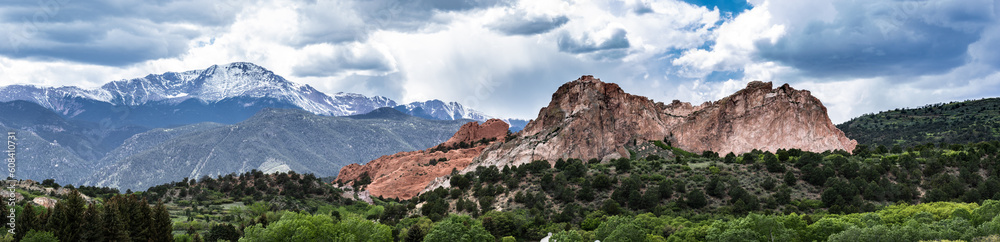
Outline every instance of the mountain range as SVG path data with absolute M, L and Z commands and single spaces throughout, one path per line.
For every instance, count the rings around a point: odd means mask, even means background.
M 263 130 L 270 126 L 262 123 L 298 118 L 316 121 L 303 126 L 342 132 L 353 130 L 363 137 L 329 134 L 328 143 L 357 148 L 327 148 L 329 160 L 318 160 L 316 153 L 278 154 L 275 167 L 285 166 L 323 176 L 335 176 L 340 166 L 398 152 L 424 149 L 443 141 L 456 131 L 460 125 L 471 120 L 484 121 L 492 117 L 457 103 L 437 100 L 399 104 L 389 98 L 341 92 L 330 96 L 307 85 L 294 83 L 264 68 L 251 63 L 237 62 L 224 65 L 214 65 L 206 69 L 148 75 L 144 77 L 110 82 L 98 88 L 90 89 L 75 87 L 41 87 L 30 85 L 13 85 L 0 87 L 0 127 L 19 131 L 19 136 L 27 143 L 23 154 L 34 162 L 21 168 L 21 178 L 38 179 L 56 178 L 65 183 L 100 184 L 140 189 L 165 181 L 191 176 L 226 174 L 244 169 L 270 169 L 259 164 L 224 167 L 217 170 L 179 171 L 191 167 L 180 167 L 163 176 L 147 176 L 129 169 L 151 169 L 146 162 L 153 159 L 178 161 L 182 157 L 170 152 L 192 142 L 177 140 L 183 137 L 209 137 L 227 128 L 241 127 L 241 131 L 254 132 L 250 127 Z M 227 151 L 238 152 L 263 148 L 251 145 L 232 145 Z M 342 120 L 368 120 L 363 122 L 323 121 L 336 116 L 352 116 Z M 288 134 L 280 132 L 319 133 L 296 129 L 275 131 L 276 138 Z M 210 153 L 212 163 L 225 164 L 219 153 Z M 202 153 L 185 151 L 184 159 L 198 160 L 205 157 L 193 158 Z M 275 140 L 263 139 L 258 145 L 269 146 Z M 525 120 L 505 119 L 509 122 L 524 124 Z M 308 126 L 324 122 L 329 126 L 316 127 Z M 233 159 L 253 160 L 238 156 L 228 156 Z M 435 120 L 460 120 L 453 122 L 435 122 Z M 304 163 L 291 162 L 289 157 L 299 160 Z M 297 112 L 276 110 L 302 110 Z
M 492 117 L 478 111 L 467 108 L 456 102 L 445 102 L 438 100 L 400 104 L 386 97 L 340 92 L 330 96 L 307 85 L 294 83 L 258 65 L 244 62 L 237 62 L 226 65 L 214 65 L 206 69 L 148 75 L 144 77 L 110 82 L 96 89 L 86 89 L 78 87 L 40 87 L 29 85 L 15 85 L 0 87 L 0 101 L 24 100 L 36 103 L 57 113 L 64 118 L 96 122 L 106 126 L 122 126 L 133 125 L 151 128 L 166 127 L 205 122 L 232 124 L 246 119 L 264 108 L 299 108 L 318 115 L 339 116 L 363 114 L 382 107 L 393 107 L 413 116 L 442 120 L 470 119 L 484 121 Z

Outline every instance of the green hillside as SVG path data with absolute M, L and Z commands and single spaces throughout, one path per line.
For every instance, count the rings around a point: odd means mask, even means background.
M 904 148 L 927 143 L 965 143 L 995 140 L 1000 139 L 1000 98 L 989 98 L 977 100 L 929 105 L 921 108 L 905 109 L 899 109 L 860 116 L 842 124 L 837 125 L 849 138 L 857 140 L 861 144 L 872 146 L 881 145 L 888 147 L 898 145 Z
M 81 187 L 83 194 L 100 198 L 90 205 L 61 193 L 22 192 L 27 199 L 44 195 L 61 200 L 54 210 L 30 209 L 26 199 L 15 204 L 20 229 L 37 230 L 23 238 L 54 237 L 64 241 L 111 241 L 115 240 L 192 241 L 205 240 L 277 241 L 538 241 L 552 233 L 551 239 L 562 241 L 879 241 L 932 241 L 943 240 L 996 241 L 1000 226 L 1000 148 L 1000 141 L 947 145 L 943 147 L 923 145 L 904 151 L 878 151 L 850 154 L 842 151 L 818 153 L 786 149 L 773 153 L 757 151 L 720 157 L 713 153 L 672 155 L 677 149 L 653 141 L 626 147 L 635 151 L 635 156 L 607 162 L 573 159 L 556 161 L 554 166 L 543 160 L 515 167 L 483 167 L 467 174 L 453 175 L 448 188 L 440 188 L 406 201 L 372 198 L 374 204 L 353 201 L 352 196 L 310 174 L 251 172 L 168 183 L 128 195 L 116 195 L 112 189 Z M 85 223 L 95 218 L 103 218 L 104 223 Z

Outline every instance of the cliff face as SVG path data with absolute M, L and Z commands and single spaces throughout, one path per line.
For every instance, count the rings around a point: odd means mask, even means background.
M 746 152 L 754 149 L 765 150 L 773 152 L 780 148 L 794 148 L 817 152 L 836 149 L 852 151 L 858 143 L 846 137 L 842 131 L 836 128 L 827 115 L 827 110 L 820 101 L 805 90 L 796 90 L 786 84 L 772 90 L 772 83 L 753 81 L 746 88 L 718 101 L 701 105 L 699 111 L 686 115 L 686 121 L 675 127 L 671 131 L 679 147 L 686 150 L 697 151 L 711 150 L 721 154 Z M 668 109 L 666 113 L 681 113 L 682 108 Z
M 647 98 L 626 93 L 616 84 L 603 82 L 590 76 L 585 76 L 577 80 L 564 84 L 553 95 L 550 104 L 540 110 L 538 117 L 527 125 L 514 140 L 489 147 L 477 160 L 483 165 L 525 164 L 533 160 L 546 159 L 553 162 L 559 158 L 588 158 L 611 159 L 629 156 L 628 152 L 622 145 L 633 140 L 661 139 L 667 135 L 670 127 L 678 124 L 681 120 L 663 114 L 664 105 L 655 103 Z
M 479 155 L 488 144 L 488 143 L 469 148 L 448 150 L 447 152 L 427 150 L 404 152 L 380 157 L 364 165 L 353 164 L 343 167 L 337 177 L 337 181 L 344 182 L 356 180 L 366 173 L 371 177 L 372 181 L 367 187 L 367 191 L 374 196 L 381 196 L 389 198 L 409 199 L 419 194 L 432 181 L 436 178 L 448 175 L 453 169 L 462 170 L 471 163 L 474 158 Z M 509 126 L 500 119 L 491 119 L 481 125 L 476 122 L 470 122 L 462 126 L 451 139 L 441 145 L 445 147 L 449 147 L 460 142 L 471 143 L 478 140 L 495 138 L 499 140 L 503 139 Z
M 655 103 L 647 98 L 626 93 L 616 84 L 603 82 L 590 76 L 584 76 L 560 87 L 553 95 L 550 104 L 540 110 L 538 117 L 527 125 L 515 139 L 488 147 L 467 170 L 471 170 L 478 166 L 500 165 L 518 165 L 541 159 L 552 161 L 562 158 L 600 159 L 607 160 L 630 155 L 623 145 L 634 140 L 638 141 L 671 139 L 677 147 L 694 152 L 709 150 L 724 154 L 729 152 L 740 153 L 756 149 L 774 151 L 780 148 L 796 148 L 817 152 L 839 149 L 851 151 L 857 143 L 847 138 L 832 124 L 822 103 L 807 91 L 795 90 L 786 84 L 773 90 L 770 82 L 752 82 L 745 88 L 721 100 L 696 106 L 678 101 L 669 104 Z

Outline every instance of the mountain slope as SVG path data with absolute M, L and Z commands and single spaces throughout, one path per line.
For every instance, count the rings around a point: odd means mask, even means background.
M 406 115 L 390 108 L 382 108 L 372 114 L 344 117 L 318 116 L 298 109 L 266 109 L 247 120 L 239 123 L 180 135 L 123 159 L 102 169 L 86 180 L 86 184 L 115 187 L 134 190 L 181 179 L 185 177 L 196 178 L 257 170 L 271 172 L 292 170 L 302 173 L 313 173 L 320 177 L 336 175 L 342 166 L 353 163 L 367 161 L 377 157 L 402 151 L 426 149 L 447 139 L 467 120 L 455 121 L 427 120 Z
M 858 140 L 860 144 L 876 145 L 909 147 L 929 143 L 965 143 L 996 140 L 1000 139 L 1000 98 L 985 99 L 929 105 L 923 107 L 910 109 L 898 109 L 860 116 L 837 126 L 849 137 Z
M 54 179 L 58 179 L 68 181 L 75 181 L 80 179 L 84 174 L 79 171 L 91 169 L 84 160 L 80 158 L 71 150 L 56 143 L 50 142 L 31 131 L 16 128 L 8 126 L 0 121 L 0 127 L 3 131 L 5 141 L 8 136 L 7 132 L 13 131 L 16 138 L 15 167 L 15 179 L 31 179 L 35 180 Z
M 125 141 L 122 145 L 107 153 L 108 154 L 97 163 L 102 164 L 117 164 L 122 160 L 131 156 L 156 147 L 158 145 L 169 140 L 182 135 L 216 128 L 226 126 L 222 124 L 207 122 L 171 128 L 159 128 L 134 135 Z
M 93 165 L 93 161 L 100 159 L 108 151 L 119 145 L 127 138 L 136 133 L 145 132 L 146 128 L 133 126 L 111 127 L 90 122 L 75 120 L 67 120 L 47 109 L 34 103 L 23 101 L 13 101 L 9 102 L 0 102 L 0 122 L 6 127 L 19 130 L 30 131 L 47 142 L 66 148 L 76 156 L 84 160 L 86 165 Z
M 654 102 L 647 98 L 626 93 L 616 84 L 603 82 L 589 75 L 562 85 L 555 93 L 549 105 L 541 110 L 538 116 L 517 134 L 518 138 L 488 147 L 466 171 L 482 166 L 520 165 L 535 160 L 554 160 L 571 158 L 607 160 L 631 156 L 624 144 L 636 141 L 665 140 L 680 148 L 697 152 L 710 151 L 724 154 L 730 152 L 741 153 L 756 149 L 774 151 L 780 148 L 795 148 L 819 152 L 827 150 L 853 150 L 855 142 L 846 138 L 830 121 L 822 104 L 807 91 L 798 91 L 785 85 L 776 89 L 771 89 L 771 83 L 751 82 L 748 87 L 724 99 L 695 106 L 677 101 L 669 105 Z

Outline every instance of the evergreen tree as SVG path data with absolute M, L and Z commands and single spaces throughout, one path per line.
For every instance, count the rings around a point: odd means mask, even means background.
M 103 216 L 104 234 L 105 239 L 115 241 L 131 241 L 129 234 L 129 228 L 126 223 L 120 212 L 120 206 L 122 206 L 122 196 L 116 195 L 108 200 L 104 206 Z
M 687 194 L 686 198 L 686 202 L 689 207 L 696 208 L 701 208 L 707 205 L 707 199 L 704 194 L 700 189 L 691 189 L 691 191 Z
M 104 220 L 102 210 L 100 210 L 96 204 L 89 204 L 83 214 L 81 229 L 80 240 L 85 241 L 104 241 L 105 239 L 103 230 L 104 230 L 103 222 Z
M 786 172 L 784 176 L 784 181 L 786 185 L 790 186 L 794 186 L 796 183 L 798 179 L 795 177 L 794 173 L 790 170 Z
M 418 224 L 413 224 L 409 229 L 403 241 L 408 242 L 418 242 L 423 241 L 425 235 L 423 231 Z
M 233 225 L 223 224 L 219 224 L 212 227 L 205 237 L 205 240 L 210 241 L 216 241 L 220 240 L 229 241 L 238 241 L 240 237 L 239 233 L 238 233 Z
M 764 158 L 765 165 L 768 171 L 774 173 L 783 172 L 785 171 L 785 167 L 779 160 L 775 155 L 771 155 L 770 153 L 765 153 Z
M 85 202 L 77 191 L 72 191 L 66 200 L 57 203 L 50 217 L 47 222 L 48 231 L 52 231 L 56 237 L 63 241 L 79 241 L 80 229 Z
M 161 241 L 168 242 L 173 240 L 172 232 L 173 228 L 171 219 L 167 210 L 165 206 L 162 202 L 158 202 L 149 217 L 152 218 L 151 234 L 150 241 Z
M 144 198 L 140 199 L 134 194 L 128 194 L 124 200 L 124 205 L 120 208 L 122 219 L 128 221 L 129 235 L 132 240 L 139 241 L 146 241 L 150 239 L 150 232 L 151 222 L 148 216 L 152 213 L 148 203 Z
M 34 206 L 30 203 L 26 203 L 20 214 L 17 217 L 15 224 L 15 236 L 16 240 L 20 241 L 30 230 L 37 229 L 35 224 L 36 222 L 36 215 L 34 210 Z
M 658 184 L 657 190 L 661 199 L 668 199 L 672 197 L 673 190 L 673 186 L 671 182 L 670 181 L 665 179 L 665 180 L 660 181 L 659 186 Z

